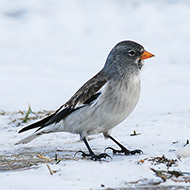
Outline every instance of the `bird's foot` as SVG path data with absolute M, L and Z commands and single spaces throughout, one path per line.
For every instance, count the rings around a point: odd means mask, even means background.
M 92 154 L 88 154 L 82 151 L 77 151 L 75 154 L 76 157 L 76 154 L 81 153 L 82 153 L 81 156 L 85 158 L 85 157 L 89 157 L 91 160 L 96 161 L 101 161 L 102 158 L 105 158 L 105 160 L 108 156 L 111 160 L 112 159 L 111 156 L 110 156 L 106 153 L 104 153 L 97 155 L 93 153 Z
M 107 147 L 105 150 L 105 151 L 109 149 L 110 149 L 114 152 L 112 153 L 115 154 L 120 153 L 118 154 L 123 153 L 126 155 L 132 155 L 139 154 L 143 153 L 143 151 L 139 149 L 133 150 L 131 151 L 125 148 L 126 147 L 121 147 L 121 149 L 119 150 L 117 150 L 111 147 Z

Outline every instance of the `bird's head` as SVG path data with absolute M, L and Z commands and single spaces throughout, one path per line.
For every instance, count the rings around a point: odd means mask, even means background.
M 131 41 L 123 41 L 121 42 L 120 42 L 113 48 L 108 56 L 105 66 L 105 68 L 107 68 L 109 67 L 113 69 L 120 70 L 129 70 L 129 68 L 133 69 L 134 70 L 138 70 L 142 68 L 143 64 L 143 60 L 154 56 L 154 55 L 146 51 L 145 50 L 143 46 L 135 42 Z

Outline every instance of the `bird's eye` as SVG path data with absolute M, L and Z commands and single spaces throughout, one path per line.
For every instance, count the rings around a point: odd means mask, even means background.
M 137 53 L 133 50 L 129 50 L 128 52 L 130 56 L 133 56 Z

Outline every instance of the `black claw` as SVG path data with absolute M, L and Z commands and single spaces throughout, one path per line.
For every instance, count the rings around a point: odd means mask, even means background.
M 122 153 L 122 150 L 117 150 L 111 147 L 108 147 L 103 151 L 106 152 L 106 150 L 110 149 L 114 152 L 111 153 L 115 154 L 118 153 Z
M 92 154 L 88 154 L 82 151 L 78 151 L 75 153 L 75 157 L 78 153 L 82 153 L 82 155 L 80 156 L 85 157 L 90 157 L 91 160 L 97 161 L 101 161 L 101 158 L 105 158 L 110 157 L 108 158 L 112 159 L 111 156 L 110 156 L 106 153 L 98 154 L 100 155 Z
M 102 159 L 100 158 L 105 158 L 105 160 L 108 156 L 111 160 L 112 159 L 111 156 L 107 155 L 109 154 L 103 153 L 98 155 L 93 154 L 95 155 L 91 155 L 91 159 L 95 161 L 99 161 Z
M 139 149 L 135 149 L 137 150 L 130 151 L 131 156 L 132 155 L 136 154 L 140 154 L 144 152 L 143 151 Z
M 126 155 L 132 155 L 139 154 L 143 153 L 143 151 L 139 149 L 130 151 L 131 150 L 129 150 L 125 148 L 120 149 L 122 150 L 117 150 L 111 147 L 107 147 L 105 150 L 105 151 L 109 149 L 111 149 L 113 152 L 113 154 L 122 153 L 124 153 Z
M 86 152 L 81 151 L 77 151 L 74 155 L 75 157 L 78 153 L 82 153 L 82 155 L 80 156 L 85 157 L 89 157 L 91 155 L 89 154 L 84 153 Z

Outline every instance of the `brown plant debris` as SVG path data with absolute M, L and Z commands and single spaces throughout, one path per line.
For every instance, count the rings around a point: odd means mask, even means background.
M 134 130 L 132 134 L 130 134 L 130 136 L 134 136 L 141 135 L 141 133 L 138 133 Z
M 45 163 L 50 163 L 57 164 L 61 161 L 68 160 L 79 160 L 79 158 L 75 157 L 74 156 L 74 152 L 71 150 L 58 151 L 54 150 L 48 150 L 50 151 L 36 152 L 31 152 L 25 151 L 25 152 L 7 155 L 6 154 L 2 155 L 0 155 L 0 172 L 8 171 L 23 170 L 27 169 L 38 168 L 39 165 Z M 57 157 L 57 161 L 55 158 Z M 56 155 L 57 153 L 57 156 L 54 156 Z
M 173 165 L 177 164 L 178 160 L 176 159 L 169 159 L 164 156 L 164 155 L 161 157 L 153 157 L 142 159 L 136 162 L 138 164 L 142 164 L 146 161 L 152 162 L 151 163 L 152 165 L 165 164 L 168 168 L 173 166 Z
M 160 157 L 149 158 L 148 161 L 150 161 L 156 165 L 158 164 L 162 164 L 160 163 L 167 165 L 165 166 L 170 167 L 177 163 L 177 159 L 169 159 L 167 158 L 163 155 L 164 156 Z
M 5 115 L 9 116 L 10 122 L 7 124 L 12 125 L 13 125 L 17 127 L 21 125 L 23 125 L 33 120 L 35 120 L 43 118 L 47 116 L 48 116 L 54 112 L 55 111 L 50 111 L 44 110 L 36 112 L 32 111 L 32 109 L 30 105 L 29 106 L 27 111 L 25 111 L 21 110 L 12 112 L 6 112 L 2 110 L 0 111 L 0 115 Z
M 50 173 L 50 175 L 54 175 L 53 174 L 58 172 L 58 170 L 52 170 L 49 165 L 49 164 L 46 163 L 48 169 Z
M 49 162 L 51 162 L 53 160 L 46 157 L 42 156 L 44 155 L 39 154 L 38 156 L 37 154 L 37 157 L 45 160 Z
M 171 178 L 174 177 L 178 178 L 179 176 L 183 176 L 183 173 L 179 171 L 174 170 L 172 171 L 157 170 L 153 168 L 149 168 L 154 172 L 155 172 L 155 174 L 159 177 L 165 182 L 166 180 Z

